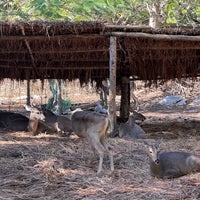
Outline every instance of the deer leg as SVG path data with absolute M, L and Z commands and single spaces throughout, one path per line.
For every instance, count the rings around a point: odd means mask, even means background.
M 61 133 L 61 129 L 59 127 L 58 122 L 55 122 L 53 126 L 56 130 L 58 134 L 60 131 Z
M 99 174 L 102 170 L 103 159 L 104 155 L 103 151 L 101 152 L 99 152 L 100 160 L 99 159 L 99 164 L 97 174 Z
M 103 161 L 104 155 L 104 151 L 105 151 L 104 147 L 99 141 L 95 141 L 95 143 L 93 140 L 93 145 L 97 152 L 98 152 L 99 156 L 99 164 L 97 174 L 99 174 L 102 170 Z
M 168 169 L 170 170 L 166 170 L 162 175 L 162 178 L 165 179 L 175 178 L 180 176 L 185 174 L 183 173 L 182 173 L 179 171 L 175 169 Z
M 138 105 L 138 99 L 135 95 L 133 92 L 131 96 L 133 100 L 133 103 L 134 107 L 133 105 L 134 109 L 132 110 L 139 110 L 139 105 L 138 107 L 139 103 Z
M 102 141 L 102 144 L 108 153 L 110 162 L 110 165 L 111 171 L 114 171 L 114 166 L 113 159 L 113 155 L 109 148 L 109 147 L 106 141 Z

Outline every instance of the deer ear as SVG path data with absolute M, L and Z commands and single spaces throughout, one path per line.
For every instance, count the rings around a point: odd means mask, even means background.
M 40 111 L 42 111 L 42 109 L 41 105 L 37 105 L 33 103 L 31 106 L 36 109 Z
M 162 142 L 163 142 L 163 138 L 162 138 L 158 140 L 157 140 L 155 144 L 155 146 L 157 149 Z
M 160 145 L 163 141 L 163 138 L 161 138 L 158 140 L 158 141 Z
M 25 104 L 24 107 L 27 111 L 31 111 L 31 107 L 29 105 Z
M 144 139 L 143 142 L 145 146 L 150 146 Z

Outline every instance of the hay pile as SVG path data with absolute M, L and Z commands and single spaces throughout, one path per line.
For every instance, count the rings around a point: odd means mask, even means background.
M 177 179 L 169 180 L 160 180 L 149 175 L 148 163 L 148 159 L 141 140 L 133 141 L 116 138 L 108 138 L 113 150 L 115 167 L 115 170 L 112 174 L 109 169 L 109 159 L 106 158 L 104 164 L 104 172 L 98 177 L 96 173 L 99 159 L 95 159 L 93 155 L 81 139 L 74 136 L 67 138 L 60 137 L 56 135 L 48 135 L 42 134 L 37 136 L 33 136 L 28 133 L 22 132 L 8 132 L 4 130 L 0 130 L 0 190 L 0 199 L 18 200 L 33 199 L 103 199 L 114 199 L 116 200 L 127 199 L 196 199 L 200 198 L 200 173 L 188 175 Z M 174 140 L 165 138 L 165 142 L 160 146 L 164 150 L 182 150 L 195 152 L 200 155 L 200 135 L 193 137 L 186 137 Z M 150 143 L 153 139 L 147 139 Z

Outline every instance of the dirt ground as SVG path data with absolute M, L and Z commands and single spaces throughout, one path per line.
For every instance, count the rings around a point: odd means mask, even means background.
M 35 199 L 48 200 L 79 199 L 90 200 L 117 199 L 115 200 L 144 199 L 150 200 L 157 199 L 167 200 L 194 199 L 200 199 L 200 173 L 190 174 L 179 178 L 168 180 L 163 180 L 152 177 L 149 172 L 148 158 L 142 140 L 127 140 L 119 138 L 109 138 L 109 142 L 113 152 L 115 169 L 112 173 L 109 169 L 109 162 L 107 156 L 105 159 L 103 173 L 97 176 L 98 159 L 94 157 L 92 153 L 85 143 L 79 138 L 73 135 L 69 137 L 62 137 L 55 134 L 42 134 L 35 136 L 28 132 L 16 132 L 0 129 L 0 200 L 28 200 Z M 162 87 L 146 89 L 138 87 L 136 94 L 139 100 L 140 112 L 145 115 L 147 119 L 141 124 L 146 133 L 145 141 L 152 142 L 159 138 L 164 138 L 161 148 L 162 151 L 166 150 L 173 151 L 175 150 L 193 152 L 200 155 L 200 117 L 199 113 L 200 109 L 200 104 L 192 102 L 194 99 L 200 96 L 199 85 L 199 80 L 192 84 L 176 88 L 177 84 L 170 82 Z M 158 103 L 167 95 L 179 94 L 180 91 L 187 103 L 185 106 L 163 106 Z M 89 95 L 93 101 L 96 100 L 93 94 L 87 94 L 87 100 Z M 2 104 L 2 109 L 6 108 Z

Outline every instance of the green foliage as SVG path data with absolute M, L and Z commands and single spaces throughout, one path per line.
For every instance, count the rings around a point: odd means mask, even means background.
M 191 25 L 192 23 L 193 25 L 197 23 L 198 24 L 200 24 L 200 14 L 198 10 L 200 9 L 200 1 L 198 0 L 192 0 L 194 1 L 186 0 L 170 0 L 168 4 L 166 4 L 165 8 L 166 16 L 167 14 L 166 21 L 168 23 L 173 23 L 186 25 L 185 24 Z
M 62 15 L 63 11 L 62 9 L 63 3 L 62 1 L 58 0 L 31 0 L 29 6 L 34 12 L 30 14 L 32 14 L 32 18 L 38 18 L 36 17 L 40 16 L 45 19 L 52 20 L 56 20 L 63 19 L 64 16 Z
M 200 24 L 200 1 L 198 0 L 139 0 L 8 0 L 0 0 L 0 19 L 5 20 L 16 20 L 20 19 L 27 20 L 34 20 L 38 19 L 47 20 L 56 20 L 79 21 L 85 21 L 83 20 L 92 21 L 101 21 L 109 23 L 120 24 L 132 24 L 130 25 L 139 24 L 148 24 L 149 12 L 148 7 L 151 8 L 151 6 L 157 3 L 160 3 L 161 17 L 163 23 L 168 23 L 185 24 Z

